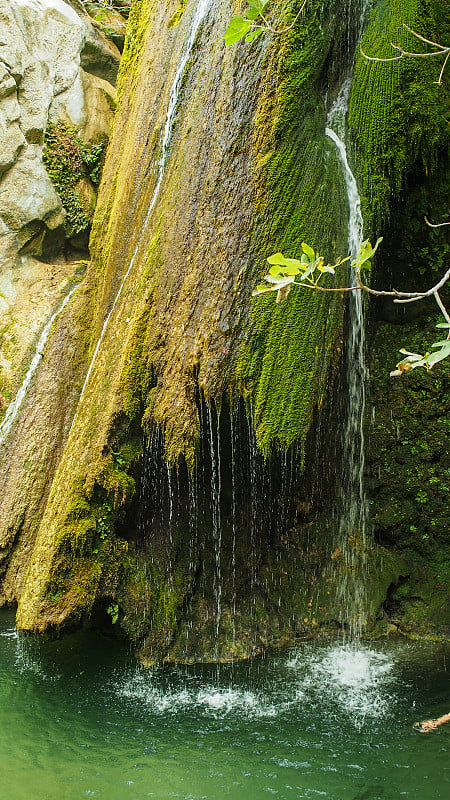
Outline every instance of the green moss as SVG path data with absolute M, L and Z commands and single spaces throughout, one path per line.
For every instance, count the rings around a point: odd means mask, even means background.
M 256 201 L 262 221 L 255 234 L 255 252 L 259 258 L 254 280 L 260 277 L 266 257 L 278 249 L 290 256 L 298 255 L 304 240 L 330 260 L 347 249 L 347 204 L 340 167 L 333 147 L 325 135 L 325 111 L 319 89 L 320 76 L 336 30 L 332 3 L 316 3 L 299 25 L 283 38 L 272 53 L 254 125 L 253 147 L 255 156 L 257 191 Z M 338 342 L 343 304 L 340 294 L 327 295 L 306 290 L 292 290 L 288 301 L 276 306 L 273 295 L 253 301 L 250 330 L 237 364 L 236 375 L 240 390 L 249 401 L 253 412 L 258 442 L 264 453 L 268 453 L 275 441 L 287 448 L 296 439 L 304 441 L 311 422 L 314 406 L 321 401 L 327 373 L 335 355 Z
M 359 176 L 363 189 L 363 207 L 365 222 L 375 230 L 379 229 L 388 216 L 392 197 L 398 196 L 404 187 L 407 174 L 417 167 L 429 175 L 438 174 L 437 167 L 440 155 L 449 146 L 448 113 L 448 90 L 436 83 L 443 61 L 435 58 L 406 58 L 388 63 L 370 62 L 360 55 L 357 61 L 351 96 L 349 121 L 359 158 Z M 426 52 L 429 47 L 406 30 L 404 24 L 425 37 L 445 42 L 448 35 L 449 17 L 449 0 L 439 3 L 426 0 L 380 0 L 373 11 L 362 45 L 365 53 L 370 56 L 389 58 L 398 53 L 391 46 L 391 41 L 412 52 Z
M 174 13 L 169 20 L 168 24 L 168 28 L 170 29 L 178 26 L 180 22 L 184 12 L 186 5 L 187 0 L 180 0 L 178 9 Z
M 132 79 L 133 72 L 138 64 L 146 33 L 150 10 L 155 0 L 134 0 L 128 21 L 124 48 L 121 59 L 117 82 L 118 95 L 119 101 L 127 85 L 130 99 L 135 87 L 135 83 Z
M 126 415 L 131 419 L 135 417 L 144 406 L 148 404 L 148 397 L 154 381 L 151 357 L 148 346 L 148 337 L 149 321 L 152 309 L 150 297 L 143 313 L 135 322 L 125 361 L 126 365 L 121 375 L 121 388 L 123 399 L 123 408 Z

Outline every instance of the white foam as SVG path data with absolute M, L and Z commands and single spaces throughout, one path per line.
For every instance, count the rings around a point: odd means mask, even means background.
M 359 724 L 366 717 L 383 717 L 388 713 L 392 703 L 392 689 L 396 679 L 394 662 L 387 654 L 371 649 L 362 643 L 328 647 L 323 651 L 310 651 L 308 659 L 303 650 L 287 661 L 287 667 L 298 672 L 302 686 L 309 694 L 314 691 L 321 693 L 332 703 L 338 706 Z
M 122 686 L 117 689 L 119 696 L 129 699 L 138 700 L 145 705 L 149 711 L 158 714 L 175 714 L 183 710 L 195 709 L 214 716 L 225 716 L 229 714 L 236 714 L 248 717 L 275 717 L 280 711 L 286 708 L 286 702 L 276 703 L 257 692 L 229 687 L 219 687 L 207 684 L 196 687 L 170 688 L 164 689 L 160 688 L 152 682 L 152 677 L 146 673 L 137 673 Z

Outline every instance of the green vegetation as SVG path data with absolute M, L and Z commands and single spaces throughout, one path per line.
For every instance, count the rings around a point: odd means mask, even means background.
M 408 172 L 421 167 L 425 175 L 434 175 L 436 183 L 447 176 L 439 175 L 438 164 L 450 141 L 450 134 L 446 119 L 448 112 L 448 92 L 446 87 L 436 84 L 443 63 L 429 58 L 406 58 L 388 63 L 369 61 L 360 54 L 357 60 L 350 101 L 349 124 L 358 154 L 358 176 L 362 188 L 363 212 L 366 225 L 375 232 L 388 218 L 392 199 L 404 189 Z M 368 27 L 362 42 L 364 53 L 371 57 L 388 58 L 393 56 L 392 42 L 414 52 L 426 52 L 429 47 L 406 29 L 405 24 L 424 36 L 445 40 L 449 26 L 448 0 L 441 3 L 412 0 L 381 0 L 372 11 Z
M 78 234 L 89 227 L 93 217 L 94 207 L 88 200 L 84 199 L 80 187 L 80 181 L 87 180 L 94 186 L 98 186 L 100 179 L 106 145 L 106 138 L 86 145 L 79 137 L 76 130 L 62 123 L 48 126 L 43 154 L 43 161 L 55 188 L 61 199 L 66 214 L 65 225 L 66 234 L 69 238 Z

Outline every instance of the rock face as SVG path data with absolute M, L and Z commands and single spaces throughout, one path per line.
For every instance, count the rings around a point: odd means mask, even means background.
M 340 163 L 326 131 L 327 104 L 338 96 L 356 46 L 355 20 L 360 18 L 362 0 L 310 0 L 303 21 L 282 40 L 261 36 L 251 47 L 226 48 L 220 39 L 232 12 L 228 0 L 181 4 L 175 26 L 173 1 L 136 0 L 132 9 L 118 81 L 119 107 L 103 173 L 91 239 L 91 261 L 73 301 L 58 321 L 22 411 L 0 457 L 4 485 L 0 505 L 0 602 L 19 600 L 17 625 L 27 630 L 63 629 L 89 619 L 107 620 L 109 612 L 139 649 L 144 661 L 244 657 L 346 619 L 340 611 L 352 568 L 336 540 L 339 493 L 329 486 L 338 482 L 340 412 L 331 380 L 340 361 L 343 308 L 341 292 L 293 292 L 287 304 L 263 295 L 251 306 L 251 291 L 271 252 L 295 257 L 306 241 L 331 259 L 347 250 L 348 201 Z M 349 542 L 364 564 L 368 621 L 373 625 L 389 591 L 392 598 L 410 568 L 385 536 L 378 547 L 349 534 Z M 359 146 L 367 175 L 372 174 L 373 121 L 364 101 L 365 75 L 361 68 L 353 90 L 353 129 L 371 133 Z M 398 4 L 381 0 L 376 6 L 382 21 Z M 314 425 L 319 416 L 323 447 L 317 446 Z M 385 64 L 376 67 L 381 93 Z M 95 73 L 97 65 L 88 47 L 85 55 Z M 383 133 L 387 124 L 382 114 L 375 120 Z M 196 28 L 197 10 L 203 9 L 203 21 Z M 388 106 L 394 127 L 397 106 Z
M 66 201 L 71 196 L 75 209 L 86 229 L 83 237 L 74 238 L 74 244 L 86 248 L 88 231 L 96 200 L 96 188 L 82 159 L 77 159 L 82 168 L 64 194 L 64 186 L 54 179 L 58 169 L 48 169 L 51 154 L 46 156 L 61 125 L 67 140 L 70 131 L 72 149 L 85 147 L 89 156 L 95 147 L 100 151 L 109 135 L 116 101 L 115 81 L 120 57 L 117 47 L 93 26 L 81 2 L 66 3 L 62 0 L 0 0 L 0 321 L 2 333 L 0 344 L 0 405 L 3 412 L 17 390 L 34 340 L 55 307 L 74 268 L 63 255 L 74 229 Z M 53 140 L 49 139 L 49 131 L 53 131 Z
M 84 142 L 109 133 L 115 99 L 114 85 L 120 55 L 116 47 L 94 28 L 80 6 L 80 14 L 62 0 L 0 0 L 0 264 L 19 263 L 21 253 L 46 258 L 62 248 L 64 216 L 61 200 L 41 161 L 47 125 L 62 122 L 75 128 Z M 94 108 L 92 117 L 88 108 Z

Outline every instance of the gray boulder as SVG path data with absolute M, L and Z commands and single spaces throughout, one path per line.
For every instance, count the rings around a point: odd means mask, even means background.
M 115 83 L 120 56 L 118 48 L 93 26 L 82 5 L 61 0 L 0 0 L 0 268 L 19 262 L 24 254 L 43 258 L 52 257 L 64 239 L 63 225 L 65 216 L 62 203 L 41 160 L 47 126 L 61 122 L 73 127 L 85 142 L 109 134 L 115 101 Z

